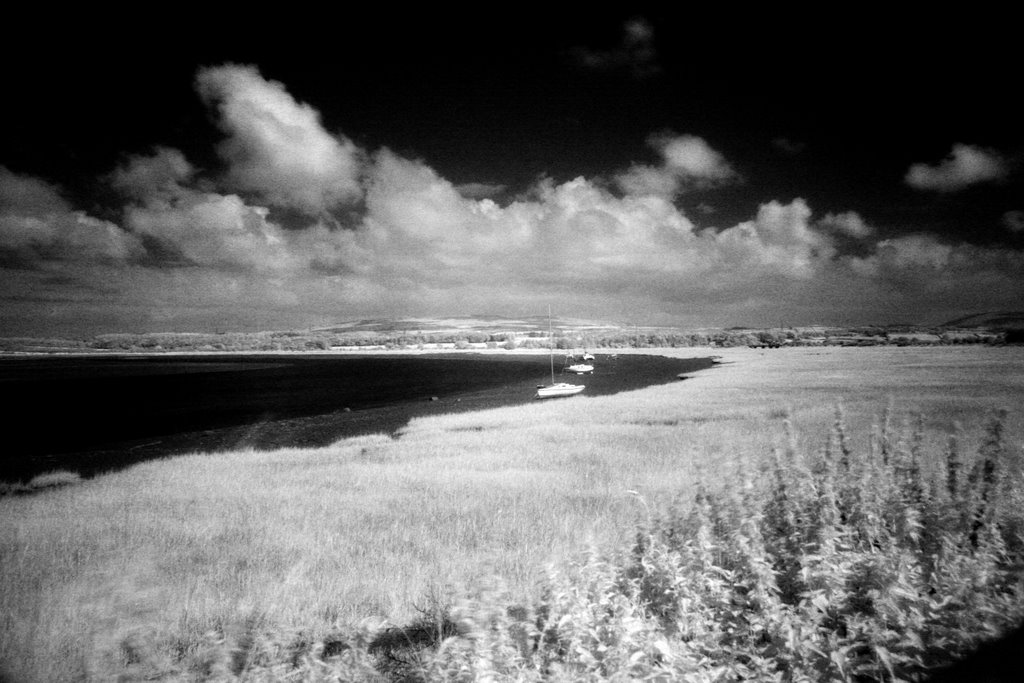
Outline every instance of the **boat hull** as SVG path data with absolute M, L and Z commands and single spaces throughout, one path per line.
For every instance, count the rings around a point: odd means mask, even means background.
M 593 365 L 585 364 L 577 364 L 569 366 L 564 369 L 568 372 L 572 372 L 577 374 L 581 374 L 592 373 L 594 369 Z
M 575 385 L 563 383 L 542 387 L 537 390 L 536 397 L 541 399 L 546 398 L 550 398 L 570 396 L 577 394 L 583 391 L 585 387 L 584 385 Z

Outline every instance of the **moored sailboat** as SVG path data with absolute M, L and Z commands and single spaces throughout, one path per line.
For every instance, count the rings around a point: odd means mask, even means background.
M 593 365 L 582 363 L 576 363 L 565 368 L 566 371 L 571 372 L 577 374 L 583 374 L 592 373 L 594 369 Z
M 585 385 L 577 385 L 566 383 L 552 383 L 552 384 L 538 388 L 536 395 L 537 398 L 545 398 L 571 396 L 580 393 L 585 389 Z
M 536 395 L 537 399 L 569 396 L 577 394 L 581 392 L 585 389 L 585 385 L 577 385 L 563 382 L 559 383 L 555 382 L 554 372 L 553 351 L 553 339 L 551 327 L 551 312 L 549 306 L 549 354 L 551 373 L 551 384 L 544 386 L 539 386 Z

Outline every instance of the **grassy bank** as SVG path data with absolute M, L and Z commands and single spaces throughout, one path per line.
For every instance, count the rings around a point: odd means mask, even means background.
M 466 595 L 467 587 L 497 575 L 508 603 L 535 604 L 549 580 L 547 566 L 566 566 L 588 548 L 629 548 L 638 522 L 677 499 L 690 501 L 700 486 L 711 493 L 733 490 L 739 469 L 756 472 L 776 448 L 788 444 L 783 417 L 791 415 L 797 452 L 815 454 L 826 446 L 839 402 L 851 450 L 871 453 L 872 428 L 891 404 L 890 419 L 900 421 L 920 413 L 920 452 L 942 454 L 957 422 L 962 444 L 984 443 L 987 416 L 998 407 L 1012 408 L 1002 426 L 1004 443 L 1019 456 L 1024 436 L 1024 416 L 1016 408 L 1024 395 L 1024 355 L 1019 348 L 968 347 L 908 348 L 722 350 L 724 365 L 674 384 L 601 398 L 586 398 L 415 420 L 397 440 L 381 436 L 347 440 L 325 449 L 193 455 L 149 463 L 63 489 L 0 499 L 0 664 L 12 680 L 106 679 L 112 672 L 165 673 L 238 647 L 256 632 L 280 633 L 283 640 L 315 642 L 368 618 L 407 624 L 435 597 Z M 685 356 L 705 354 L 681 348 L 670 353 Z

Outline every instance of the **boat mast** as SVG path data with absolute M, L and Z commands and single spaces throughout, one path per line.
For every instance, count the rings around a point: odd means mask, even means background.
M 551 322 L 551 308 L 549 304 L 549 357 L 551 369 L 551 384 L 554 385 L 553 354 L 553 338 Z

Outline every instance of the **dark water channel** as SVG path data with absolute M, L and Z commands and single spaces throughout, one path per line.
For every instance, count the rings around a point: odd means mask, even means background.
M 416 416 L 518 404 L 533 401 L 536 385 L 550 381 L 549 358 L 544 355 L 515 354 L 355 355 L 296 354 L 292 355 L 235 355 L 44 357 L 0 358 L 0 398 L 7 448 L 0 458 L 0 481 L 18 481 L 55 468 L 74 470 L 86 476 L 169 454 L 251 447 L 262 449 L 292 446 L 324 446 L 344 437 L 372 433 L 394 433 Z M 571 381 L 587 385 L 585 396 L 605 395 L 678 380 L 677 375 L 712 366 L 711 358 L 673 359 L 659 356 L 623 355 L 616 360 L 598 353 L 593 375 L 556 377 L 556 381 Z M 563 362 L 556 356 L 556 374 Z

